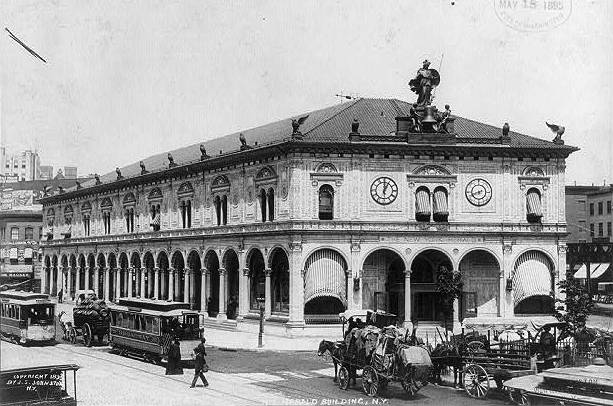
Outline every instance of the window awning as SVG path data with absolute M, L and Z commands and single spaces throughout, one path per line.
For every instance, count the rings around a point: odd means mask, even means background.
M 439 190 L 435 190 L 434 195 L 434 213 L 437 214 L 448 214 L 447 193 L 443 190 L 437 189 Z
M 532 191 L 527 194 L 527 214 L 540 217 L 542 216 L 541 201 L 540 195 L 536 191 Z
M 603 275 L 610 267 L 610 263 L 590 263 L 590 279 L 596 279 Z M 584 262 L 581 266 L 578 271 L 575 271 L 574 278 L 579 279 L 587 279 L 587 266 Z
M 24 258 L 28 258 L 26 259 L 32 258 L 33 254 L 33 249 L 28 247 L 29 248 L 25 248 L 24 253 Z
M 423 189 L 421 189 L 416 192 L 416 214 L 423 215 L 430 215 L 431 212 L 430 207 L 430 197 L 428 191 Z
M 529 297 L 536 296 L 551 296 L 552 292 L 552 276 L 546 259 L 540 252 L 533 255 L 527 256 L 516 267 L 513 277 L 514 305 L 515 307 L 523 300 Z
M 344 260 L 340 254 L 330 250 L 322 250 L 314 253 L 308 261 L 305 276 L 305 284 L 304 303 L 318 297 L 334 297 L 340 300 L 344 305 L 346 302 L 346 273 L 344 265 Z
M 10 251 L 9 255 L 10 259 L 18 259 L 18 249 L 16 248 L 10 248 Z

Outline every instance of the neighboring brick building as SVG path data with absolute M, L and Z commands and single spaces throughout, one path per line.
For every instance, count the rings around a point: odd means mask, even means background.
M 573 243 L 591 241 L 589 225 L 588 219 L 589 209 L 588 195 L 596 191 L 601 187 L 593 186 L 566 186 L 566 213 L 567 229 L 569 233 L 568 242 Z

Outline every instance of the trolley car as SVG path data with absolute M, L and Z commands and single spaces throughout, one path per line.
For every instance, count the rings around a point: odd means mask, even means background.
M 130 355 L 141 357 L 147 361 L 158 364 L 167 357 L 172 339 L 180 339 L 182 359 L 190 360 L 190 350 L 194 348 L 201 335 L 199 327 L 199 313 L 189 309 L 189 304 L 180 302 L 163 302 L 146 299 L 120 298 L 118 305 L 109 306 L 111 315 L 109 341 L 111 347 L 122 355 Z
M 55 304 L 49 300 L 48 295 L 44 294 L 14 290 L 0 291 L 0 332 L 4 340 L 22 344 L 39 343 L 50 343 L 55 341 L 56 328 L 54 322 Z

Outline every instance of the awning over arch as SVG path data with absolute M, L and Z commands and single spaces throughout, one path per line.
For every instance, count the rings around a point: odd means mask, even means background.
M 305 284 L 304 303 L 318 297 L 333 297 L 338 298 L 341 302 L 346 303 L 346 267 L 344 259 L 340 254 L 332 250 L 326 249 L 322 249 L 312 254 L 307 261 L 305 269 Z
M 416 214 L 421 215 L 430 215 L 431 211 L 430 206 L 430 199 L 429 192 L 424 189 L 419 189 L 416 193 Z
M 523 300 L 529 297 L 536 296 L 551 296 L 552 292 L 552 274 L 549 260 L 544 253 L 535 251 L 531 251 L 523 254 L 519 257 L 516 263 L 513 276 L 514 306 L 516 306 Z

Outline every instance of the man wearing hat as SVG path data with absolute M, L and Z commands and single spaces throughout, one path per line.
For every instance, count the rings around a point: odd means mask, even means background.
M 208 382 L 203 373 L 208 372 L 208 366 L 204 357 L 208 354 L 206 354 L 205 345 L 206 339 L 202 336 L 201 343 L 194 349 L 195 357 L 195 366 L 194 377 L 191 384 L 190 388 L 194 388 L 199 377 L 203 383 L 203 387 L 208 387 Z

